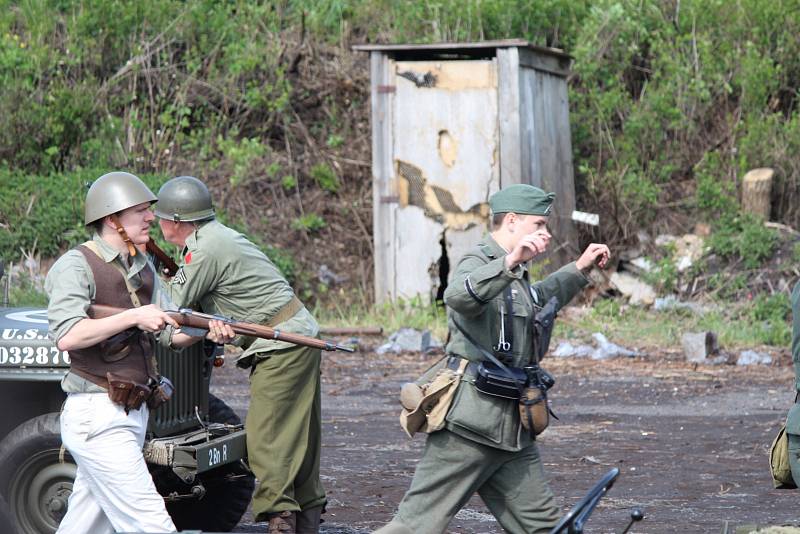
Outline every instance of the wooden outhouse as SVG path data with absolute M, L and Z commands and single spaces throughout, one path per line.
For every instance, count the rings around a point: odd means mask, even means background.
M 550 228 L 555 240 L 548 258 L 553 267 L 575 257 L 575 232 L 570 218 L 575 202 L 566 79 L 571 57 L 560 50 L 540 47 L 519 39 L 473 43 L 450 43 L 419 45 L 357 45 L 353 49 L 370 53 L 371 91 L 375 293 L 377 302 L 421 296 L 425 301 L 440 298 L 459 258 L 488 231 L 489 218 L 488 197 L 503 186 L 527 182 L 558 194 Z

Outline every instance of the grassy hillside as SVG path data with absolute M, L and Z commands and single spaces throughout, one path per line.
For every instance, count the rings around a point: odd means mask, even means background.
M 349 51 L 353 43 L 526 38 L 537 44 L 564 48 L 575 57 L 569 90 L 579 206 L 602 214 L 605 224 L 594 239 L 630 244 L 643 224 L 652 231 L 686 231 L 698 220 L 711 222 L 715 231 L 733 239 L 749 224 L 737 216 L 737 196 L 744 171 L 766 165 L 777 169 L 772 219 L 800 227 L 800 123 L 797 110 L 800 63 L 800 0 L 634 0 L 588 2 L 572 0 L 439 0 L 435 2 L 374 0 L 242 1 L 117 1 L 27 0 L 3 3 L 0 12 L 0 256 L 17 259 L 31 252 L 49 256 L 80 238 L 82 183 L 114 167 L 149 175 L 156 182 L 177 174 L 193 174 L 209 182 L 226 216 L 265 243 L 289 253 L 301 291 L 335 301 L 368 302 L 371 289 L 371 210 L 369 105 L 366 57 Z M 731 260 L 748 255 L 746 244 L 726 242 Z M 760 230 L 747 241 L 761 245 L 771 239 Z M 318 276 L 322 264 L 338 278 Z

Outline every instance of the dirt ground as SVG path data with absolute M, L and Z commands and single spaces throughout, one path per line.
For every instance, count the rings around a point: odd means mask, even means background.
M 550 399 L 558 418 L 540 438 L 539 446 L 552 487 L 563 510 L 577 502 L 594 481 L 615 466 L 622 474 L 589 520 L 587 532 L 621 532 L 634 505 L 644 509 L 646 519 L 634 526 L 631 532 L 663 533 L 684 532 L 720 532 L 725 525 L 796 523 L 800 518 L 798 490 L 774 490 L 769 476 L 767 450 L 793 399 L 791 363 L 785 353 L 774 366 L 698 366 L 681 361 L 683 356 L 674 352 L 654 351 L 641 357 L 598 361 L 582 359 L 549 359 L 544 366 L 558 378 Z M 424 435 L 409 441 L 398 425 L 398 393 L 401 383 L 411 380 L 440 356 L 418 354 L 378 355 L 370 349 L 382 340 L 362 337 L 363 349 L 354 354 L 325 353 L 323 371 L 323 426 L 322 477 L 330 500 L 322 531 L 329 534 L 367 533 L 389 521 L 409 484 L 424 443 Z M 247 375 L 230 363 L 217 371 L 212 390 L 243 416 L 248 407 Z M 449 532 L 478 533 L 503 532 L 476 496 L 451 524 Z M 235 532 L 264 532 L 265 524 L 254 524 L 248 511 Z

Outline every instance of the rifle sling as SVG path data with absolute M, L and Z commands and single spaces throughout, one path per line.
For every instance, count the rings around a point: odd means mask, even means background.
M 272 328 L 286 321 L 291 318 L 304 307 L 301 301 L 294 295 L 291 300 L 279 309 L 274 315 L 261 324 Z

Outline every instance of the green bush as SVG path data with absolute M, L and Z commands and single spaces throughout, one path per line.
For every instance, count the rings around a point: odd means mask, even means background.
M 312 178 L 317 185 L 322 189 L 329 192 L 334 193 L 338 192 L 341 185 L 333 169 L 328 165 L 324 163 L 318 163 L 311 168 L 310 173 Z
M 738 216 L 724 216 L 716 226 L 714 232 L 708 240 L 712 251 L 724 258 L 740 260 L 745 268 L 752 269 L 759 267 L 763 262 L 771 257 L 778 244 L 778 237 L 775 231 L 764 226 L 762 221 L 751 215 L 742 215 Z
M 326 226 L 324 219 L 320 215 L 313 213 L 306 214 L 296 219 L 292 222 L 292 229 L 313 232 L 320 230 Z
M 761 332 L 760 338 L 762 342 L 769 345 L 784 346 L 790 346 L 792 333 L 790 324 L 791 306 L 789 294 L 777 293 L 773 295 L 757 295 L 750 304 L 743 307 L 742 319 L 752 321 L 753 326 Z

